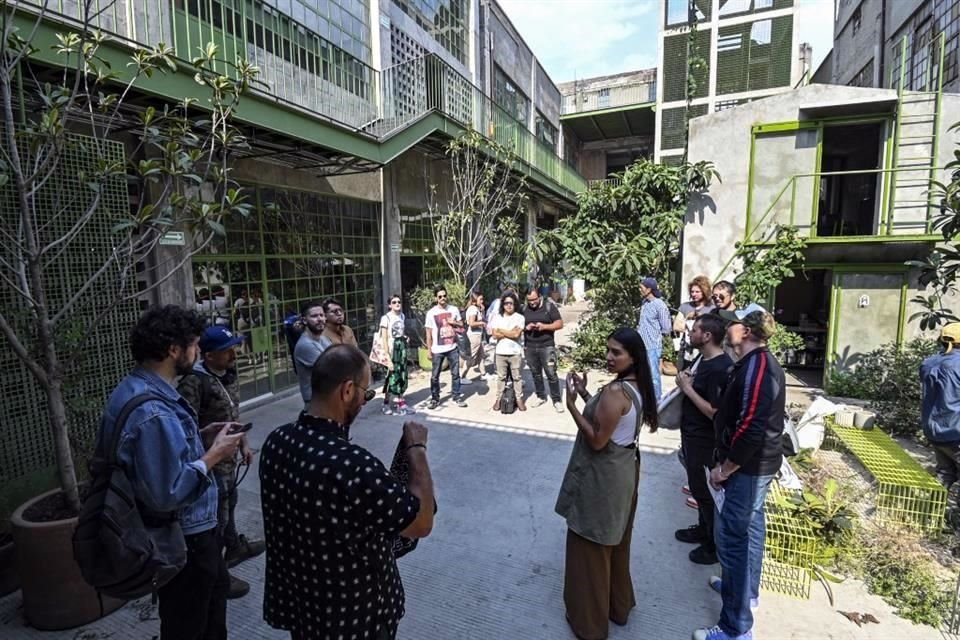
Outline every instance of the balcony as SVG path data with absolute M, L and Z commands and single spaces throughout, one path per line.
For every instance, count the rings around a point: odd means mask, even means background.
M 349 130 L 354 136 L 382 144 L 431 112 L 438 112 L 464 127 L 471 127 L 511 149 L 524 166 L 555 184 L 567 199 L 587 187 L 584 179 L 558 157 L 555 150 L 541 143 L 526 127 L 497 106 L 475 86 L 433 54 L 388 69 L 381 74 L 303 24 L 261 0 L 114 0 L 101 11 L 95 1 L 90 26 L 103 30 L 129 46 L 146 46 L 150 43 L 170 42 L 179 60 L 191 60 L 209 41 L 219 46 L 220 72 L 228 75 L 233 67 L 227 62 L 242 58 L 261 69 L 252 93 L 271 103 L 279 103 Z M 47 17 L 76 26 L 81 21 L 83 3 L 78 0 L 21 0 L 19 5 L 33 13 L 44 12 Z M 384 163 L 392 159 L 368 152 L 365 160 Z M 362 158 L 363 152 L 351 154 Z
M 655 102 L 656 98 L 656 82 L 628 84 L 590 90 L 577 90 L 574 95 L 564 95 L 563 100 L 562 111 L 564 115 L 625 107 Z

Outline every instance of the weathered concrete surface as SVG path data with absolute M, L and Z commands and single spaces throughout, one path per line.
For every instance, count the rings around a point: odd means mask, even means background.
M 548 405 L 505 416 L 488 412 L 491 391 L 483 381 L 465 388 L 470 406 L 463 410 L 449 403 L 438 410 L 418 415 L 430 427 L 429 456 L 437 489 L 439 511 L 433 535 L 400 563 L 407 594 L 407 615 L 399 629 L 402 640 L 573 639 L 564 619 L 562 592 L 565 527 L 552 510 L 575 430 L 568 415 L 559 415 Z M 638 604 L 625 628 L 611 626 L 611 639 L 659 638 L 686 639 L 694 628 L 716 622 L 720 599 L 707 586 L 708 577 L 720 568 L 692 565 L 685 557 L 690 548 L 673 540 L 673 530 L 693 523 L 694 513 L 684 505 L 682 470 L 676 459 L 678 432 L 643 433 L 643 463 L 631 565 Z M 941 637 L 934 630 L 897 620 L 878 598 L 866 595 L 861 586 L 853 583 L 835 586 L 839 609 L 874 613 L 882 624 L 859 629 L 829 606 L 821 589 L 815 585 L 812 600 L 804 602 L 764 592 L 754 637 L 765 640 L 864 639 L 917 640 Z M 19 592 L 0 600 L 0 636 L 7 640 L 42 638 L 46 640 L 149 638 L 158 632 L 156 612 L 147 599 L 132 603 L 106 618 L 77 631 L 41 632 L 23 626 Z M 288 638 L 285 634 L 268 628 L 261 620 L 263 557 L 242 564 L 233 571 L 254 586 L 251 595 L 228 604 L 232 638 Z M 353 430 L 354 440 L 388 461 L 401 432 L 402 418 L 379 415 L 379 398 L 366 407 Z M 258 447 L 272 428 L 295 417 L 300 400 L 295 395 L 248 412 L 245 417 L 256 425 L 250 436 Z M 253 535 L 261 530 L 257 473 L 255 466 L 242 484 L 239 513 L 240 531 Z M 417 404 L 428 398 L 427 377 L 419 374 L 412 380 L 410 401 Z M 445 377 L 444 394 L 450 387 Z

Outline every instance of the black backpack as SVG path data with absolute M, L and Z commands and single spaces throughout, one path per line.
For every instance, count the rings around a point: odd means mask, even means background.
M 508 381 L 505 385 L 500 402 L 500 410 L 502 414 L 511 414 L 515 412 L 517 407 L 517 403 L 515 389 L 512 381 Z
M 82 507 L 73 537 L 74 558 L 85 581 L 102 594 L 121 599 L 133 599 L 152 594 L 171 580 L 186 564 L 186 544 L 179 521 L 179 512 L 151 513 L 138 502 L 130 482 L 117 459 L 117 448 L 126 422 L 133 410 L 149 400 L 165 401 L 159 395 L 145 393 L 133 397 L 123 406 L 115 423 L 111 442 L 102 441 L 89 464 L 91 485 Z

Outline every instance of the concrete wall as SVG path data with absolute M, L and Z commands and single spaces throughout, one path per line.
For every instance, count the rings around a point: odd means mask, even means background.
M 832 70 L 832 83 L 846 85 L 872 60 L 874 61 L 874 74 L 868 81 L 872 86 L 879 86 L 879 68 L 880 48 L 883 42 L 881 30 L 882 22 L 881 8 L 882 0 L 843 0 L 838 3 L 835 27 Z M 854 33 L 853 13 L 859 8 L 861 17 L 859 29 Z
M 703 160 L 715 162 L 723 183 L 715 183 L 702 201 L 692 203 L 688 211 L 683 254 L 683 272 L 685 280 L 700 272 L 716 279 L 734 252 L 734 243 L 744 239 L 750 155 L 751 127 L 755 124 L 812 119 L 807 113 L 832 106 L 843 110 L 842 105 L 854 105 L 874 100 L 895 98 L 895 93 L 889 90 L 869 89 L 814 84 L 786 93 L 745 104 L 731 109 L 692 119 L 689 157 L 692 162 Z M 758 161 L 757 166 L 762 165 L 772 191 L 778 183 L 781 190 L 791 175 L 811 172 L 807 149 L 799 138 L 794 138 L 794 149 L 788 148 L 779 155 Z M 722 274 L 729 277 L 740 269 L 736 266 Z M 760 200 L 755 200 L 754 211 L 759 205 Z M 782 182 L 776 183 L 777 176 L 782 176 Z M 848 106 L 846 113 L 857 107 Z M 763 206 L 758 215 L 768 208 Z
M 494 64 L 502 70 L 531 102 L 530 122 L 526 123 L 530 130 L 534 131 L 535 113 L 539 110 L 558 130 L 561 104 L 560 91 L 537 61 L 532 51 L 495 0 L 481 0 L 481 11 L 486 11 L 481 22 L 481 41 L 483 45 L 482 61 L 480 67 L 484 81 L 481 85 L 487 95 L 493 97 Z

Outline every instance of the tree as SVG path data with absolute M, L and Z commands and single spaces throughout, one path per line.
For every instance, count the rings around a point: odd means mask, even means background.
M 688 200 L 694 195 L 705 192 L 713 180 L 720 177 L 710 162 L 687 163 L 677 166 L 660 165 L 643 158 L 618 175 L 620 184 L 596 183 L 580 194 L 577 213 L 562 219 L 556 229 L 539 233 L 535 239 L 532 253 L 539 259 L 551 257 L 558 261 L 564 261 L 572 275 L 589 281 L 594 290 L 593 313 L 574 337 L 576 346 L 574 357 L 579 363 L 588 364 L 602 359 L 607 334 L 613 327 L 636 322 L 636 308 L 643 302 L 638 286 L 641 278 L 649 275 L 656 278 L 668 297 L 672 271 L 676 268 Z
M 4 48 L 0 61 L 0 196 L 7 201 L 0 227 L 0 334 L 44 392 L 59 481 L 68 507 L 78 512 L 80 503 L 64 385 L 89 351 L 88 339 L 115 307 L 140 298 L 172 276 L 223 230 L 227 216 L 248 214 L 251 206 L 230 177 L 230 157 L 245 142 L 231 121 L 241 96 L 258 70 L 241 60 L 234 65 L 232 79 L 212 71 L 218 48 L 208 44 L 191 63 L 202 101 L 188 97 L 175 105 L 136 107 L 131 99 L 139 80 L 179 70 L 172 48 L 162 44 L 132 52 L 125 69 L 115 70 L 102 52 L 107 37 L 91 27 L 93 11 L 104 11 L 103 4 L 85 0 L 82 27 L 58 35 L 54 51 L 62 61 L 60 70 L 51 73 L 31 65 L 30 58 L 37 51 L 16 27 L 17 8 L 6 7 L 1 19 Z M 104 193 L 132 182 L 139 189 L 139 199 L 128 206 L 105 202 Z M 181 229 L 191 240 L 159 257 L 155 250 L 166 232 Z M 86 283 L 72 290 L 61 282 L 63 272 L 82 267 Z M 107 218 L 114 224 L 112 237 L 92 239 L 91 230 Z M 43 9 L 37 8 L 37 22 L 45 18 Z
M 739 259 L 742 265 L 742 270 L 735 278 L 737 304 L 742 307 L 754 302 L 763 305 L 768 304 L 772 292 L 784 279 L 795 275 L 795 268 L 805 262 L 805 240 L 798 236 L 797 228 L 792 226 L 777 226 L 769 236 L 773 242 L 765 245 L 736 243 L 735 259 Z
M 469 130 L 448 143 L 446 151 L 450 163 L 451 185 L 449 196 L 444 204 L 437 196 L 437 185 L 431 185 L 429 209 L 435 248 L 449 268 L 453 282 L 467 292 L 473 290 L 485 275 L 497 272 L 513 260 L 522 244 L 522 230 L 518 221 L 525 202 L 525 179 L 516 173 L 512 155 L 508 149 L 473 130 Z
M 921 307 L 921 311 L 912 315 L 910 321 L 920 319 L 920 325 L 923 330 L 932 330 L 946 323 L 960 321 L 956 313 L 946 306 L 947 300 L 958 294 L 957 279 L 960 269 L 960 243 L 956 240 L 960 231 L 960 149 L 954 151 L 955 159 L 944 167 L 944 171 L 949 173 L 951 179 L 949 183 L 931 181 L 931 201 L 938 203 L 939 213 L 934 217 L 932 228 L 941 233 L 944 243 L 934 248 L 925 260 L 905 262 L 909 266 L 920 269 L 919 283 L 932 289 L 931 293 L 914 297 L 911 301 Z M 951 127 L 951 131 L 960 129 L 960 122 Z

